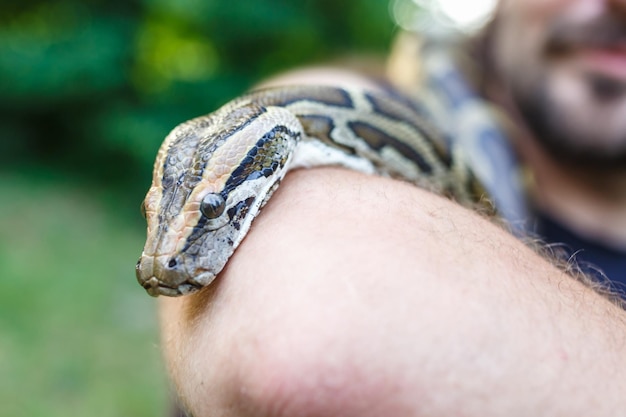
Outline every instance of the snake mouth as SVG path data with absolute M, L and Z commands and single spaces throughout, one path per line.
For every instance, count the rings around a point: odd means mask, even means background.
M 160 295 L 175 297 L 190 294 L 197 291 L 202 288 L 202 285 L 192 282 L 187 282 L 180 284 L 175 287 L 168 286 L 163 283 L 154 276 L 140 284 L 147 291 L 149 295 L 156 297 Z

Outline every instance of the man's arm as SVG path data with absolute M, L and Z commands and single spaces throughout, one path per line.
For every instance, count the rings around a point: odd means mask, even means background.
M 364 175 L 340 169 L 326 168 L 291 172 L 256 221 L 227 268 L 211 287 L 194 296 L 160 300 L 163 343 L 166 360 L 179 394 L 194 416 L 409 416 L 619 415 L 626 404 L 625 313 L 560 271 L 489 221 L 447 200 L 398 181 Z

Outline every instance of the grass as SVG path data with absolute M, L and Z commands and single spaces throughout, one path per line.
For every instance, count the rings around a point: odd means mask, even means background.
M 155 302 L 135 281 L 134 265 L 142 249 L 145 233 L 140 223 L 120 214 L 115 205 L 126 206 L 128 202 L 115 202 L 103 191 L 91 186 L 77 186 L 63 178 L 45 179 L 40 176 L 0 173 L 0 379 L 0 416 L 64 416 L 166 416 L 169 398 L 158 345 Z

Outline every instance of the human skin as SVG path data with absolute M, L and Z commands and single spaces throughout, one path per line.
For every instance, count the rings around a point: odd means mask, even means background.
M 160 299 L 163 347 L 166 361 L 180 397 L 194 416 L 517 416 L 606 416 L 617 416 L 625 407 L 626 370 L 626 314 L 621 310 L 556 268 L 497 226 L 454 203 L 398 181 L 364 175 L 339 169 L 326 168 L 292 172 L 258 218 L 226 269 L 213 286 L 194 296 Z

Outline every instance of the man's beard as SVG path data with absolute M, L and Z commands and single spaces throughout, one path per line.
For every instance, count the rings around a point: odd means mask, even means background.
M 541 145 L 554 160 L 563 164 L 586 168 L 609 170 L 617 169 L 622 170 L 626 169 L 626 130 L 623 134 L 624 138 L 618 142 L 624 145 L 620 147 L 601 145 L 597 138 L 598 133 L 590 132 L 577 126 L 578 121 L 573 117 L 568 117 L 557 103 L 548 96 L 546 83 L 542 83 L 533 90 L 521 89 L 513 93 L 513 98 L 526 125 L 534 136 L 536 142 Z M 589 80 L 590 83 L 598 83 L 598 85 L 589 87 L 600 90 L 594 93 L 611 95 L 616 94 L 617 88 L 610 85 L 611 80 Z
M 575 117 L 576 112 L 566 108 L 565 104 L 550 96 L 547 74 L 532 81 L 524 79 L 524 73 L 518 73 L 519 78 L 515 80 L 514 73 L 511 85 L 513 98 L 526 124 L 536 139 L 556 161 L 582 168 L 626 170 L 626 130 L 621 132 L 622 138 L 614 136 L 614 140 L 609 141 L 599 135 L 617 135 L 615 132 L 601 132 L 603 125 L 590 131 L 589 126 L 583 126 L 580 118 Z M 549 31 L 544 51 L 544 58 L 546 65 L 553 60 L 557 60 L 578 48 L 611 48 L 626 44 L 626 21 L 623 17 L 607 13 L 583 25 L 564 22 L 558 22 Z M 626 100 L 626 82 L 601 74 L 589 73 L 582 76 L 588 90 L 589 106 L 595 103 L 599 106 L 619 105 L 619 101 Z

